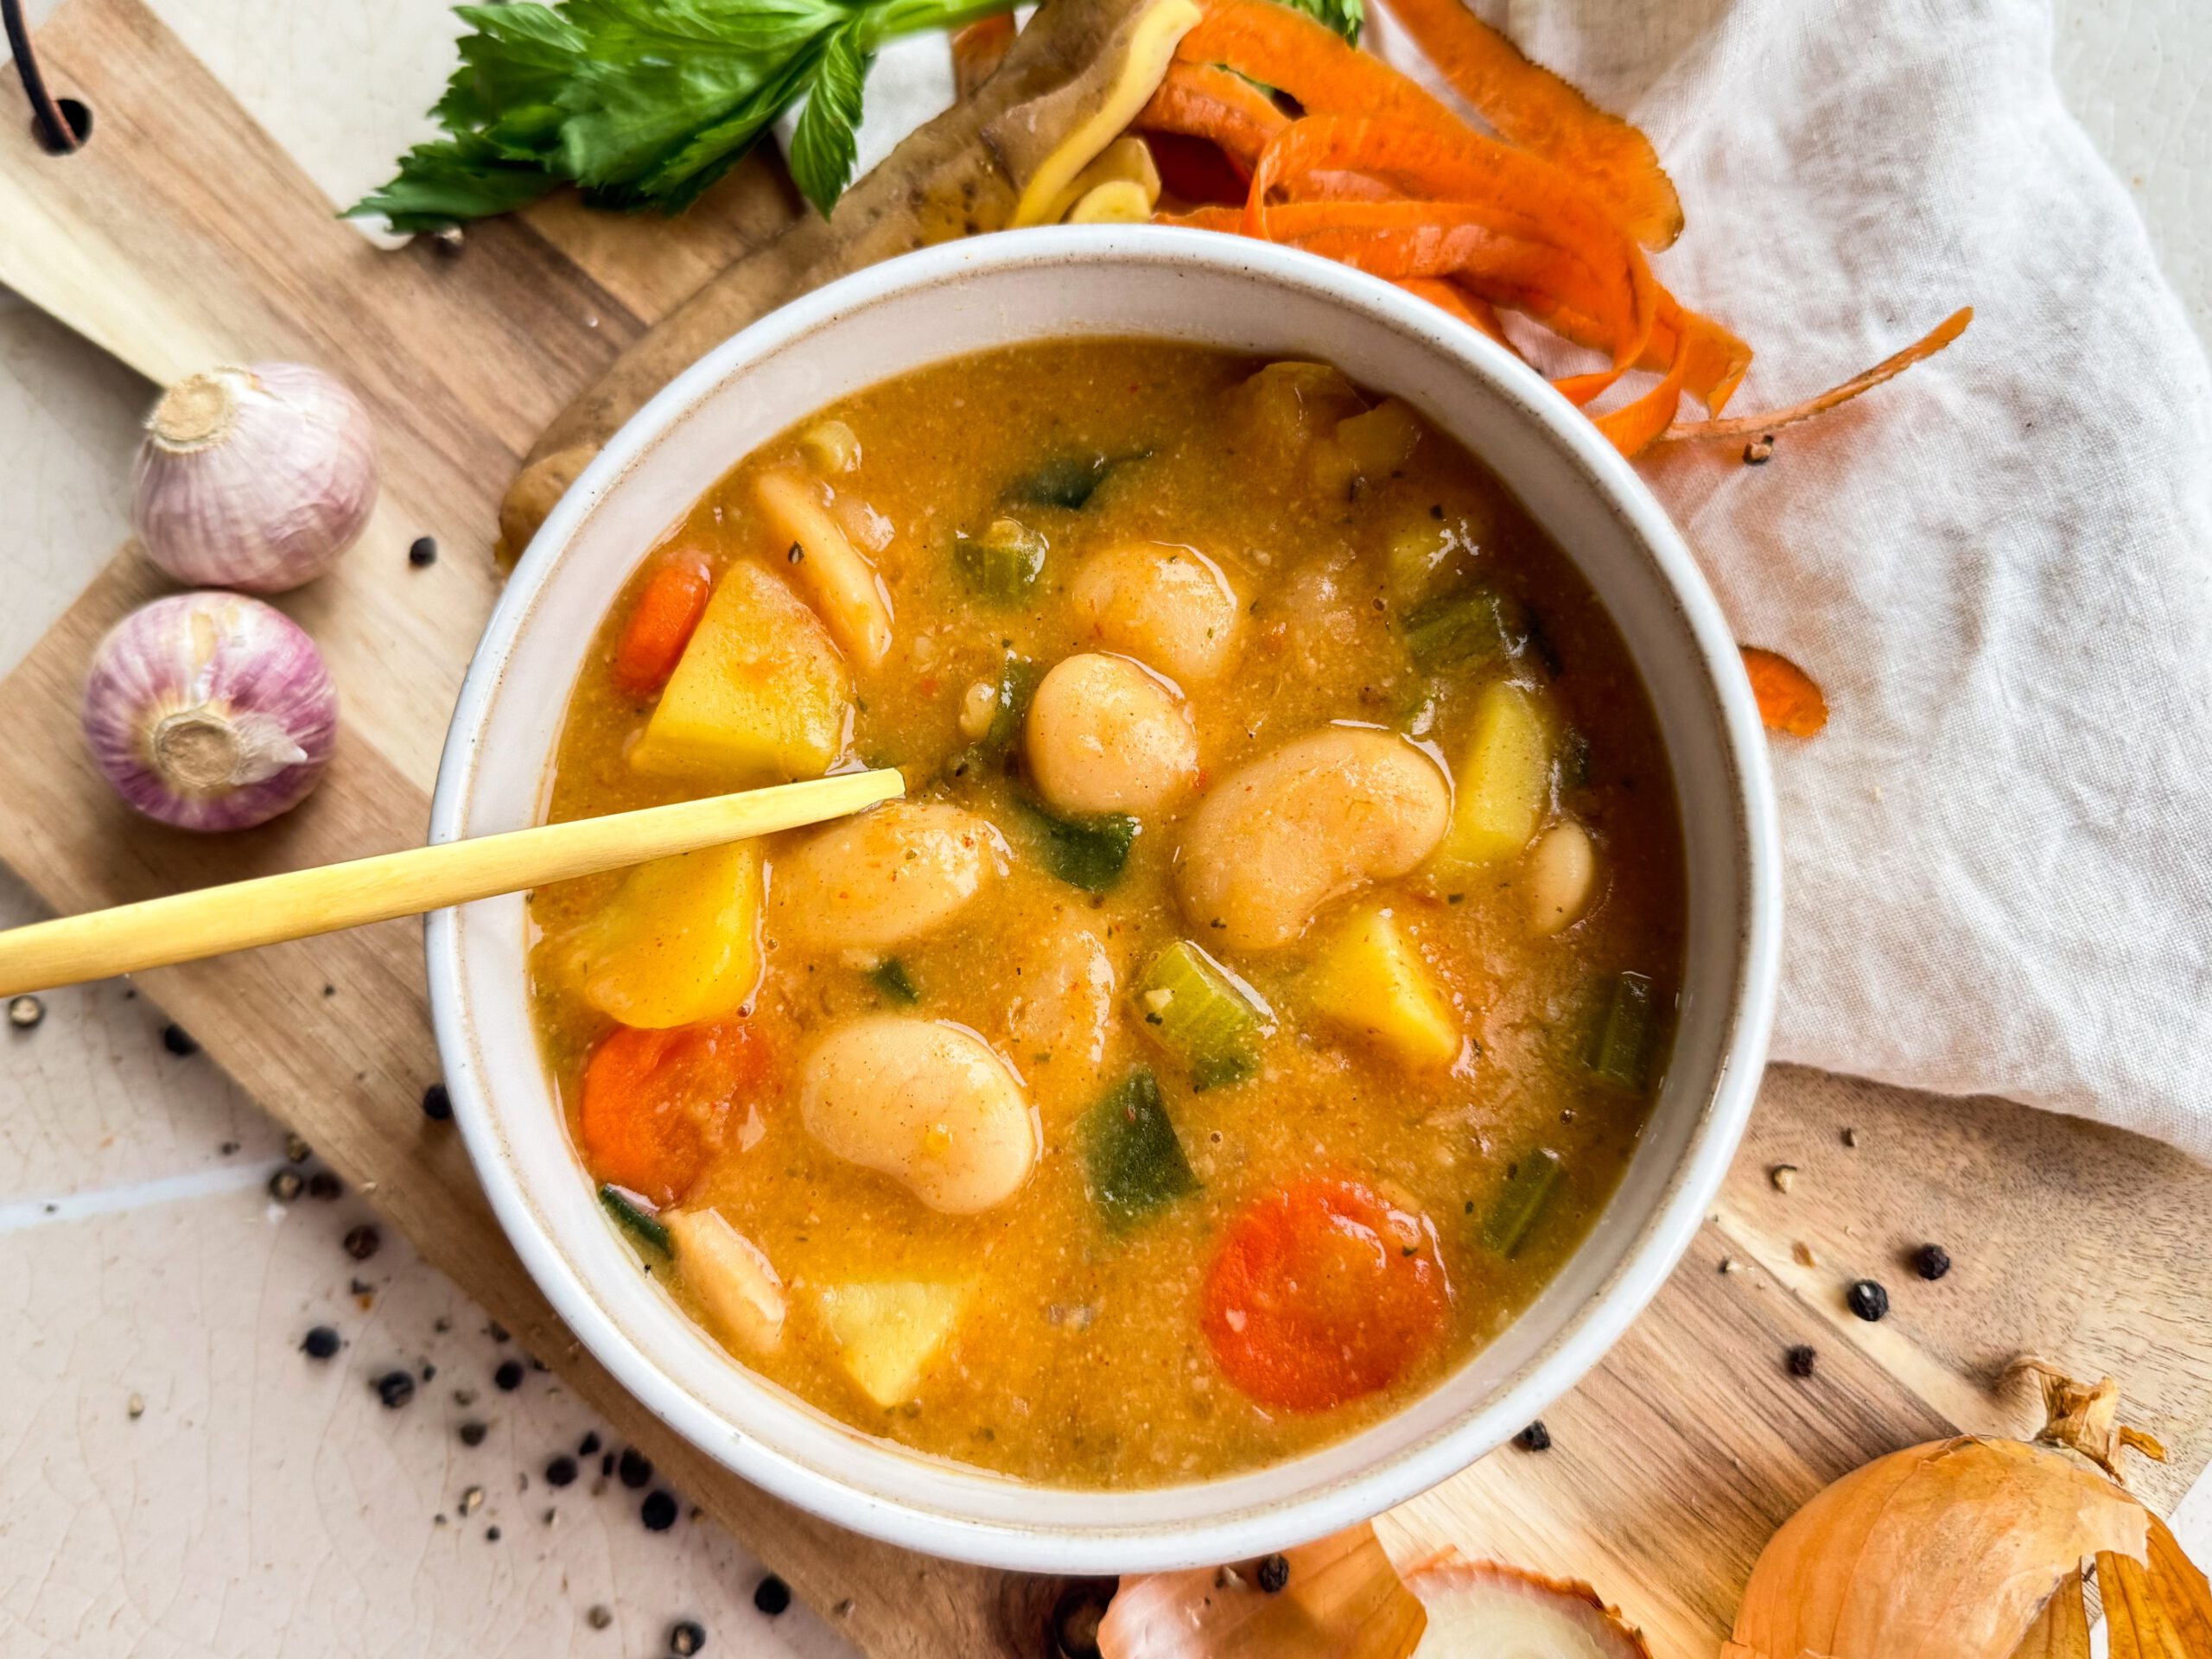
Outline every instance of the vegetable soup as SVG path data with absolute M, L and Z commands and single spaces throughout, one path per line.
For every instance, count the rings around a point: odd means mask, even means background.
M 1649 705 L 1618 634 L 1579 575 L 1485 468 L 1408 409 L 1315 363 L 1262 363 L 1185 345 L 1120 340 L 1020 346 L 934 365 L 845 399 L 741 461 L 639 565 L 588 657 L 559 741 L 551 816 L 569 818 L 864 765 L 900 768 L 907 797 L 836 823 L 542 889 L 531 901 L 538 1027 L 582 1162 L 640 1262 L 742 1363 L 834 1418 L 906 1446 L 1040 1483 L 1096 1487 L 1170 1484 L 1253 1467 L 1345 1435 L 1433 1387 L 1511 1321 L 1573 1252 L 1620 1179 L 1665 1064 L 1682 962 L 1685 876 L 1674 785 Z

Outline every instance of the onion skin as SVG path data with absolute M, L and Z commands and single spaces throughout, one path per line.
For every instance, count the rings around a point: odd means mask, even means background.
M 1411 1659 L 1652 1659 L 1649 1647 L 1587 1583 L 1551 1578 L 1498 1562 L 1471 1560 L 1449 1548 L 1407 1573 L 1404 1583 L 1429 1611 L 1427 1630 Z
M 289 590 L 321 575 L 358 540 L 368 524 L 379 490 L 373 429 L 366 409 L 342 383 L 318 369 L 294 364 L 265 361 L 248 367 L 222 366 L 190 377 L 167 393 L 149 416 L 134 472 L 132 523 L 149 559 L 171 576 L 187 584 L 267 594 Z
M 210 833 L 264 823 L 299 803 L 318 783 L 335 742 L 338 706 L 337 691 L 318 649 L 302 629 L 265 603 L 234 594 L 200 592 L 156 600 L 118 622 L 98 645 L 84 695 L 83 732 L 93 760 L 127 804 L 151 818 L 179 828 Z
M 1282 1589 L 1273 1594 L 1258 1588 L 1252 1562 L 1236 1569 L 1211 1568 L 1124 1577 L 1100 1624 L 1096 1639 L 1103 1659 L 1409 1659 L 1427 1627 L 1427 1614 L 1401 1579 L 1369 1524 L 1363 1524 L 1284 1553 L 1288 1569 Z
M 2060 1452 L 2011 1441 L 1965 1436 L 1895 1452 L 1844 1477 L 1814 1497 L 1771 1539 L 1754 1568 L 1722 1659 L 2011 1659 L 2048 1601 L 2087 1557 L 2104 1553 L 2144 1559 L 2152 1518 L 2134 1497 Z

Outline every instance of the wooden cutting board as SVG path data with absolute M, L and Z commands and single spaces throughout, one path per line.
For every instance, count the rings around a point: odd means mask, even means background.
M 219 361 L 292 357 L 329 365 L 360 390 L 383 434 L 387 489 L 369 537 L 337 572 L 283 603 L 324 645 L 345 697 L 340 757 L 313 800 L 263 831 L 211 841 L 159 830 L 122 809 L 90 767 L 75 734 L 79 683 L 99 632 L 162 582 L 126 548 L 0 689 L 0 852 L 50 904 L 68 912 L 419 842 L 449 707 L 499 580 L 489 555 L 496 498 L 540 429 L 628 341 L 797 209 L 772 162 L 745 166 L 681 225 L 603 219 L 563 202 L 470 230 L 461 251 L 373 250 L 138 0 L 66 0 L 37 38 L 49 80 L 95 110 L 94 139 L 77 156 L 48 158 L 32 142 L 11 88 L 0 89 L 0 278 L 158 381 Z M 1605 1363 L 1548 1414 L 1549 1452 L 1503 1449 L 1382 1523 L 1395 1552 L 1440 1541 L 1592 1581 L 1645 1628 L 1662 1656 L 1712 1654 L 1763 1541 L 1818 1486 L 1870 1456 L 1958 1427 L 2018 1433 L 2037 1421 L 2025 1391 L 1997 1385 L 2006 1360 L 2024 1350 L 2127 1382 L 2129 1415 L 2173 1452 L 2137 1484 L 2170 1510 L 2212 1453 L 2212 1173 L 2148 1141 L 1993 1102 L 1945 1102 L 1806 1072 L 1777 1070 L 1717 1210 L 1667 1288 Z M 744 1485 L 676 1439 L 612 1382 L 558 1323 L 499 1235 L 451 1128 L 426 1121 L 417 1103 L 435 1074 L 417 928 L 397 924 L 145 976 L 145 987 L 238 1079 L 865 1652 L 927 1659 L 1041 1655 L 1057 1584 L 942 1563 L 844 1535 Z M 1895 1311 L 1878 1325 L 1849 1316 L 1843 1288 L 1863 1274 L 1889 1284 Z M 1903 1258 L 1925 1239 L 1945 1243 L 1957 1265 L 1939 1285 L 1920 1282 Z M 1800 1342 L 1819 1351 L 1812 1378 L 1789 1376 L 1783 1356 Z M 439 562 L 416 570 L 404 550 L 421 534 L 439 539 Z M 1768 1178 L 1783 1162 L 1800 1171 L 1786 1193 Z

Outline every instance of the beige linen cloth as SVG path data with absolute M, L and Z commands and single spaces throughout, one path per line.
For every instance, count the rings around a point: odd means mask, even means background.
M 1676 447 L 1640 466 L 1695 551 L 1740 639 L 1785 652 L 1821 682 L 1833 713 L 1822 735 L 1775 742 L 1789 910 L 1775 1058 L 1950 1095 L 1987 1093 L 2130 1127 L 2212 1160 L 2212 375 L 2126 193 L 2060 102 L 2045 0 L 1483 0 L 1480 15 L 1650 135 L 1681 192 L 1688 228 L 1655 266 L 1683 301 L 1727 322 L 1758 350 L 1730 414 L 1793 402 L 1883 358 L 1967 302 L 1978 319 L 1950 351 L 1847 408 L 1780 436 L 1770 464 L 1745 466 L 1739 446 Z M 869 85 L 863 166 L 951 95 L 941 41 L 886 58 Z M 1366 44 L 1440 90 L 1425 63 L 1371 7 Z

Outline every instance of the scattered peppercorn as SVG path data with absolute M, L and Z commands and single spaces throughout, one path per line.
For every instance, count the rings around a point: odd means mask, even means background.
M 304 1162 L 309 1157 L 311 1149 L 303 1138 L 296 1133 L 287 1135 L 285 1145 L 285 1156 L 289 1161 L 296 1164 Z
M 343 1246 L 347 1255 L 355 1261 L 365 1262 L 372 1257 L 380 1250 L 381 1240 L 379 1230 L 373 1225 L 364 1224 L 353 1228 L 344 1236 Z
M 1742 456 L 1745 465 L 1764 465 L 1772 458 L 1775 447 L 1774 438 L 1770 435 L 1754 439 L 1746 444 Z
M 524 1376 L 524 1368 L 519 1361 L 510 1359 L 501 1363 L 495 1371 L 493 1380 L 496 1387 L 504 1391 L 512 1392 L 520 1388 Z
M 143 1415 L 146 1407 L 143 1395 L 134 1391 L 128 1397 L 126 1403 L 127 1415 L 132 1420 L 137 1420 Z
M 1540 1420 L 1530 1424 L 1515 1436 L 1515 1445 L 1524 1451 L 1535 1452 L 1548 1451 L 1552 1445 L 1552 1438 L 1546 1425 Z
M 296 1171 L 288 1166 L 280 1168 L 271 1175 L 267 1188 L 270 1197 L 279 1203 L 289 1204 L 299 1198 L 303 1187 L 303 1182 Z
M 200 1045 L 178 1025 L 172 1023 L 164 1027 L 162 1036 L 163 1046 L 170 1054 L 181 1058 L 192 1056 L 200 1052 Z
M 481 1505 L 485 1497 L 484 1489 L 480 1485 L 473 1485 L 464 1490 L 459 1501 L 460 1512 L 465 1516 L 474 1514 Z
M 1951 1260 L 1943 1248 L 1932 1243 L 1921 1246 L 1914 1256 L 1914 1267 L 1923 1280 L 1933 1281 L 1942 1279 L 1951 1269 Z
M 16 1028 L 26 1030 L 36 1027 L 43 1020 L 45 1011 L 41 999 L 33 995 L 22 995 L 14 998 L 9 1002 L 8 1013 L 10 1022 Z
M 502 1532 L 499 1526 L 494 1524 L 487 1527 L 485 1535 L 486 1541 L 495 1543 L 502 1538 Z
M 449 1090 L 443 1083 L 434 1083 L 426 1089 L 422 1098 L 422 1109 L 426 1117 L 435 1122 L 448 1122 L 453 1115 Z
M 416 539 L 410 546 L 408 556 L 410 564 L 419 569 L 435 563 L 438 555 L 437 543 L 434 537 L 425 535 Z
M 600 1464 L 600 1473 L 602 1480 L 613 1474 L 615 1464 L 615 1454 L 610 1451 L 601 1454 Z
M 594 1630 L 604 1630 L 611 1624 L 613 1618 L 612 1611 L 603 1605 L 594 1604 L 587 1611 L 586 1618 L 588 1624 Z
M 238 1149 L 238 1143 L 235 1141 L 226 1141 L 219 1144 L 219 1155 L 227 1158 L 234 1154 Z
M 621 1452 L 619 1462 L 619 1474 L 623 1485 L 632 1490 L 641 1489 L 651 1481 L 653 1472 L 653 1464 L 633 1448 L 626 1447 Z
M 396 1409 L 404 1406 L 413 1398 L 416 1388 L 416 1378 L 407 1371 L 395 1370 L 385 1374 L 378 1379 L 375 1385 L 379 1399 L 386 1408 Z
M 763 1578 L 756 1586 L 753 1599 L 756 1610 L 767 1618 L 779 1617 L 788 1609 L 791 1599 L 791 1593 L 787 1584 L 776 1574 L 771 1573 Z
M 1786 1357 L 1788 1370 L 1791 1375 L 1801 1378 L 1812 1376 L 1815 1367 L 1816 1351 L 1808 1344 L 1796 1344 L 1789 1349 Z
M 327 1202 L 334 1201 L 341 1194 L 341 1185 L 335 1175 L 326 1170 L 319 1170 L 311 1174 L 307 1182 L 306 1189 L 309 1197 L 319 1201 Z
M 464 1445 L 473 1447 L 481 1445 L 487 1436 L 487 1426 L 480 1421 L 468 1420 L 460 1425 L 458 1432 L 459 1437 Z
M 1863 1279 L 1854 1282 L 1848 1289 L 1847 1300 L 1852 1312 L 1863 1320 L 1874 1323 L 1883 1319 L 1890 1310 L 1889 1296 L 1885 1287 L 1877 1281 Z
M 436 252 L 448 258 L 458 258 L 464 251 L 466 245 L 466 235 L 462 227 L 457 224 L 445 226 L 431 233 L 430 241 Z
M 318 1325 L 310 1329 L 305 1335 L 302 1344 L 302 1351 L 309 1357 L 317 1360 L 326 1360 L 334 1357 L 340 1346 L 340 1337 L 334 1328 L 325 1325 Z
M 1277 1552 L 1262 1558 L 1257 1566 L 1256 1580 L 1262 1591 L 1270 1595 L 1279 1593 L 1287 1584 L 1290 1568 L 1286 1556 Z
M 556 1487 L 567 1487 L 577 1478 L 578 1467 L 575 1459 L 563 1454 L 554 1457 L 544 1468 L 544 1477 L 548 1483 Z
M 510 1332 L 496 1320 L 491 1320 L 486 1323 L 486 1331 L 493 1341 L 503 1344 L 510 1340 Z
M 662 1533 L 672 1527 L 677 1517 L 677 1504 L 672 1495 L 664 1490 L 657 1490 L 647 1496 L 641 1506 L 640 1516 L 646 1530 Z
M 681 1620 L 671 1626 L 668 1640 L 671 1652 L 686 1659 L 702 1651 L 706 1645 L 706 1631 L 696 1620 Z
M 601 1446 L 601 1438 L 595 1431 L 588 1431 L 579 1444 L 576 1455 L 580 1458 L 588 1458 L 599 1452 Z

